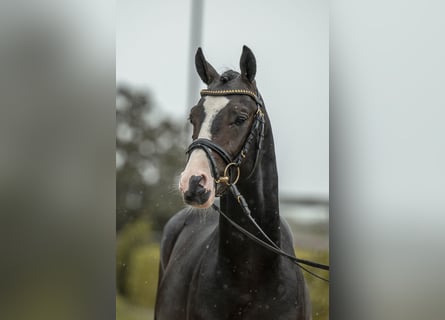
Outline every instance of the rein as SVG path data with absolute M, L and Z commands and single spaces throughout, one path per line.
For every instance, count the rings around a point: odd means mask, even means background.
M 251 216 L 251 212 L 245 199 L 239 191 L 236 185 L 240 177 L 240 166 L 247 154 L 255 138 L 257 138 L 257 151 L 253 168 L 246 179 L 250 178 L 256 169 L 260 157 L 259 156 L 262 146 L 264 138 L 264 129 L 265 125 L 263 108 L 264 104 L 260 95 L 248 90 L 238 89 L 232 90 L 201 90 L 201 96 L 246 95 L 254 99 L 257 105 L 257 109 L 254 121 L 251 127 L 250 132 L 240 152 L 234 159 L 220 146 L 209 139 L 202 138 L 194 140 L 189 146 L 186 153 L 190 156 L 193 150 L 198 148 L 203 150 L 206 154 L 211 164 L 215 185 L 215 190 L 218 190 L 218 184 L 223 184 L 227 187 L 221 193 L 217 193 L 217 196 L 222 195 L 228 187 L 249 220 L 267 241 L 267 242 L 260 239 L 229 218 L 219 207 L 214 204 L 212 206 L 215 210 L 233 225 L 237 229 L 258 244 L 275 253 L 288 258 L 308 273 L 324 281 L 328 282 L 330 281 L 314 273 L 299 264 L 303 264 L 324 270 L 329 270 L 329 266 L 303 259 L 300 259 L 286 253 L 272 241 Z M 227 165 L 224 170 L 223 176 L 220 176 L 217 168 L 216 163 L 211 151 L 213 151 L 219 155 Z M 233 173 L 236 174 L 233 179 Z

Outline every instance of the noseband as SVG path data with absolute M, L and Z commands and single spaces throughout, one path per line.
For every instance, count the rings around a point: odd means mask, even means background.
M 257 166 L 262 148 L 262 144 L 264 139 L 264 128 L 265 124 L 264 117 L 264 104 L 260 96 L 249 90 L 236 89 L 234 90 L 201 90 L 201 96 L 215 96 L 238 95 L 246 95 L 254 99 L 257 105 L 257 109 L 253 123 L 251 127 L 250 132 L 237 156 L 233 158 L 220 146 L 209 139 L 202 138 L 194 140 L 189 146 L 186 153 L 190 156 L 191 152 L 195 149 L 202 149 L 205 153 L 211 165 L 216 190 L 219 183 L 228 186 L 235 185 L 238 181 L 240 177 L 240 166 L 249 151 L 254 140 L 257 140 L 256 155 L 254 165 L 246 179 L 250 178 Z M 222 176 L 220 176 L 215 159 L 212 154 L 212 151 L 219 155 L 226 165 Z M 216 195 L 219 196 L 223 194 L 226 188 L 220 193 Z

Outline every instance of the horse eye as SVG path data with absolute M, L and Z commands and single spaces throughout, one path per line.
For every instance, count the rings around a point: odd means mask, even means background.
M 234 124 L 240 126 L 238 125 L 242 125 L 248 118 L 248 116 L 243 114 L 241 115 L 240 115 L 235 119 Z

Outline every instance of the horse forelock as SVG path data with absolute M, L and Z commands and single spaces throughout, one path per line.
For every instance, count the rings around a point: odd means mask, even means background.
M 235 79 L 239 77 L 240 75 L 240 73 L 233 70 L 228 70 L 224 72 L 223 72 L 220 77 L 220 81 L 223 83 L 227 83 L 227 82 Z

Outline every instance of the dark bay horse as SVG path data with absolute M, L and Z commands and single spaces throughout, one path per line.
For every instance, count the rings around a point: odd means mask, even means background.
M 240 61 L 240 73 L 230 70 L 220 74 L 207 62 L 200 47 L 196 53 L 195 62 L 198 75 L 208 87 L 201 92 L 202 99 L 191 110 L 189 119 L 193 127 L 193 141 L 188 150 L 189 159 L 180 179 L 179 188 L 185 201 L 189 206 L 172 217 L 165 227 L 161 244 L 161 255 L 159 279 L 155 311 L 155 320 L 171 320 L 268 319 L 311 319 L 311 309 L 307 290 L 301 269 L 289 260 L 263 248 L 239 231 L 214 208 L 215 197 L 220 197 L 221 210 L 230 219 L 258 237 L 265 238 L 245 215 L 247 206 L 255 221 L 273 242 L 289 254 L 294 254 L 292 235 L 288 226 L 279 216 L 278 179 L 272 131 L 269 119 L 255 82 L 256 60 L 251 50 L 244 45 Z

